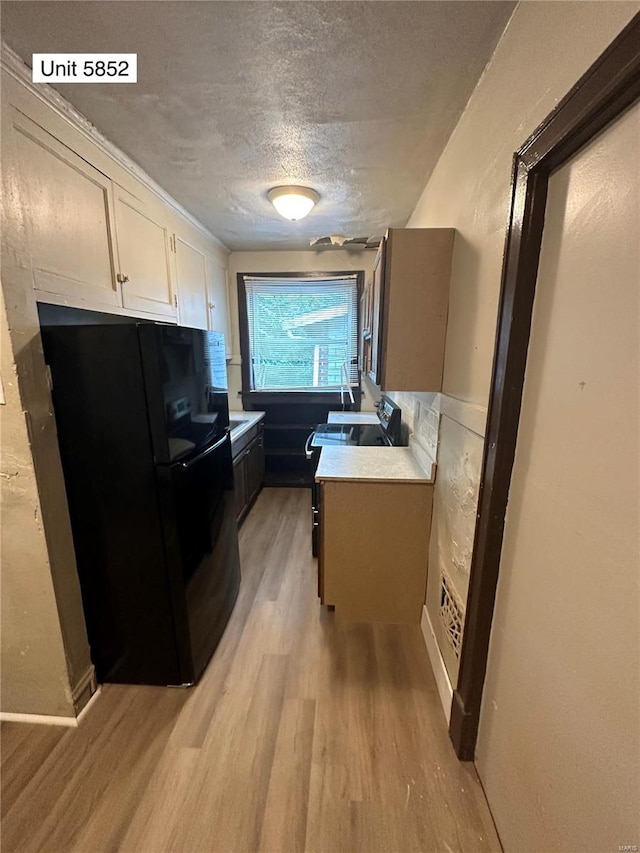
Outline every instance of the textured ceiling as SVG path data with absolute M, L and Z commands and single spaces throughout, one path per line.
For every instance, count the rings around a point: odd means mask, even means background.
M 512 2 L 449 1 L 389 2 L 302 2 L 174 0 L 42 2 L 2 2 L 1 36 L 30 65 L 33 52 L 134 52 L 138 54 L 138 84 L 58 84 L 55 88 L 232 250 L 308 248 L 310 239 L 326 234 L 381 235 L 387 227 L 405 224 L 514 7 Z M 282 221 L 265 197 L 270 186 L 297 182 L 317 189 L 322 199 L 307 219 L 297 223 Z

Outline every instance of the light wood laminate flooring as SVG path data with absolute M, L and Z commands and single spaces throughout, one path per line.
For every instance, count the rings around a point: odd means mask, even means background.
M 316 562 L 310 555 L 309 493 L 302 489 L 265 489 L 245 522 L 240 535 L 243 578 L 239 599 L 224 636 L 198 687 L 189 690 L 107 685 L 77 729 L 2 723 L 2 853 L 41 851 L 127 851 L 134 853 L 289 851 L 382 851 L 495 851 L 501 849 L 473 766 L 456 761 L 418 625 L 345 624 L 319 605 L 316 593 Z

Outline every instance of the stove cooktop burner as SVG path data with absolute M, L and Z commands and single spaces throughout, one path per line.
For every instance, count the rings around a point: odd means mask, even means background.
M 390 442 L 382 428 L 376 424 L 367 425 L 341 424 L 319 424 L 316 429 L 311 441 L 311 447 L 340 446 L 390 446 Z

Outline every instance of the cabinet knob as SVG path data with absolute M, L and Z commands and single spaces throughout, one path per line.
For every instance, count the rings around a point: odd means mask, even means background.
M 118 273 L 116 277 L 118 282 L 121 283 L 125 283 L 129 281 L 129 277 L 127 275 L 120 273 Z
M 211 302 L 209 302 L 209 309 L 211 310 L 215 309 L 215 303 Z

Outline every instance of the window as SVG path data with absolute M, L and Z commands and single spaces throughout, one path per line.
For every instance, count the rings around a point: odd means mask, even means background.
M 322 277 L 251 276 L 243 275 L 239 277 L 243 285 L 246 310 L 246 332 L 243 336 L 243 359 L 249 362 L 249 388 L 253 391 L 305 391 L 336 390 L 358 385 L 357 345 L 359 273 L 347 274 L 328 274 Z

